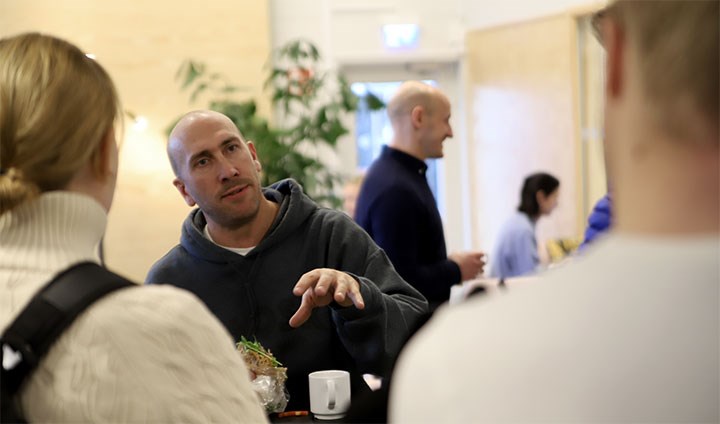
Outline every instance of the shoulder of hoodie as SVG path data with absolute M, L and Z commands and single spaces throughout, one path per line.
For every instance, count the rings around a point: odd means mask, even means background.
M 186 248 L 181 244 L 177 244 L 161 257 L 154 262 L 150 268 L 146 276 L 145 281 L 146 284 L 158 284 L 157 277 L 166 278 L 166 272 L 170 272 L 173 276 L 177 272 L 173 270 L 175 267 L 175 262 L 181 258 L 188 255 Z M 160 281 L 160 283 L 167 283 L 167 281 Z
M 326 223 L 334 225 L 339 225 L 344 227 L 362 229 L 351 217 L 344 212 L 334 209 L 318 205 L 315 211 L 311 215 L 311 219 L 319 219 Z
M 286 179 L 271 185 L 268 189 L 278 192 L 283 196 L 290 196 L 297 205 L 304 204 L 301 208 L 306 211 L 308 219 L 321 221 L 322 223 L 326 223 L 346 226 L 351 227 L 357 227 L 357 225 L 351 217 L 341 211 L 320 205 L 304 193 L 302 186 L 294 180 L 290 179 Z M 289 188 L 289 192 L 285 191 Z

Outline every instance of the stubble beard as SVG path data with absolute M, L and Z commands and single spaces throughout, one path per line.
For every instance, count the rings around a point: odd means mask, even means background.
M 262 197 L 262 193 L 259 185 L 252 184 L 248 189 L 252 190 L 253 194 L 255 195 L 253 199 L 246 199 L 250 204 L 248 209 L 240 212 L 231 211 L 227 211 L 228 208 L 221 206 L 203 209 L 203 212 L 208 220 L 211 220 L 222 228 L 229 230 L 235 230 L 246 226 L 252 223 L 258 215 L 260 208 L 260 202 Z

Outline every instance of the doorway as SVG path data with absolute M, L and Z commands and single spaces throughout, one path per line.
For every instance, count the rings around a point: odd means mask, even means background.
M 403 81 L 369 82 L 355 82 L 351 84 L 352 91 L 361 99 L 355 117 L 355 126 L 354 137 L 356 149 L 356 170 L 363 174 L 376 158 L 380 155 L 382 148 L 390 142 L 393 136 L 392 126 L 385 108 L 378 110 L 370 110 L 363 98 L 370 92 L 387 105 L 390 100 Z M 428 166 L 426 177 L 437 204 L 437 159 L 429 159 L 425 161 Z M 423 80 L 427 84 L 436 87 L 438 82 L 432 80 Z
M 434 85 L 449 97 L 452 109 L 451 123 L 455 137 L 446 141 L 444 147 L 444 158 L 428 161 L 428 180 L 434 194 L 444 225 L 447 246 L 449 251 L 469 248 L 471 242 L 469 205 L 468 168 L 465 129 L 465 113 L 462 106 L 460 71 L 461 67 L 459 62 L 414 62 L 410 63 L 377 64 L 373 65 L 350 64 L 340 65 L 341 70 L 356 93 L 361 93 L 365 90 L 370 90 L 377 96 L 387 103 L 401 82 L 408 80 L 421 80 Z M 361 173 L 377 155 L 382 147 L 392 138 L 392 132 L 384 110 L 370 113 L 359 112 L 356 118 L 351 116 L 345 124 L 350 131 L 349 141 L 338 147 L 342 163 L 353 164 L 354 173 Z

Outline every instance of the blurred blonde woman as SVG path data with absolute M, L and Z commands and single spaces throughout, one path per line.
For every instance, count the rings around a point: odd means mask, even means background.
M 98 261 L 98 246 L 106 228 L 108 211 L 112 203 L 118 166 L 115 124 L 119 122 L 121 110 L 115 86 L 104 69 L 71 43 L 50 36 L 33 33 L 0 39 L 0 327 L 7 328 L 35 293 L 59 272 L 80 261 Z M 194 296 L 170 286 L 145 286 L 116 291 L 90 306 L 60 337 L 22 388 L 17 399 L 25 417 L 31 422 L 263 422 L 267 420 L 251 387 L 247 371 L 227 332 Z

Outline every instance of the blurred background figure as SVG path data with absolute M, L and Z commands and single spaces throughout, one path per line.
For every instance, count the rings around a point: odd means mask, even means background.
M 505 222 L 500 231 L 496 245 L 491 258 L 490 277 L 506 278 L 518 276 L 535 272 L 540 264 L 535 228 L 538 220 L 541 216 L 550 214 L 558 204 L 559 186 L 559 180 L 550 174 L 544 173 L 535 173 L 525 178 L 521 191 L 520 204 L 514 214 Z
M 441 422 L 519 422 L 626 423 L 631 422 L 720 423 L 719 311 L 720 307 L 720 93 L 718 1 L 647 1 L 619 0 L 598 13 L 594 20 L 606 51 L 605 124 L 608 178 L 613 199 L 613 230 L 577 260 L 543 275 L 537 283 L 496 296 L 487 296 L 438 312 L 402 352 L 391 388 L 391 423 Z M 474 358 L 461 363 L 454 358 Z
M 588 218 L 587 226 L 584 235 L 583 241 L 579 248 L 580 249 L 584 249 L 602 234 L 610 230 L 612 223 L 612 203 L 610 193 L 609 193 L 599 199 Z
M 355 217 L 355 212 L 356 204 L 362 183 L 363 179 L 363 175 L 355 175 L 348 180 L 345 184 L 343 188 L 343 211 L 347 214 L 354 219 Z
M 393 138 L 367 171 L 358 199 L 356 217 L 357 221 L 386 253 L 401 276 L 426 297 L 432 311 L 449 298 L 451 285 L 477 277 L 484 270 L 484 253 L 477 251 L 466 251 L 447 254 L 443 224 L 437 205 L 426 178 L 427 166 L 425 159 L 444 157 L 443 146 L 446 139 L 454 137 L 450 122 L 451 106 L 446 95 L 436 88 L 419 81 L 407 81 L 401 85 L 388 104 L 387 112 L 393 128 Z

